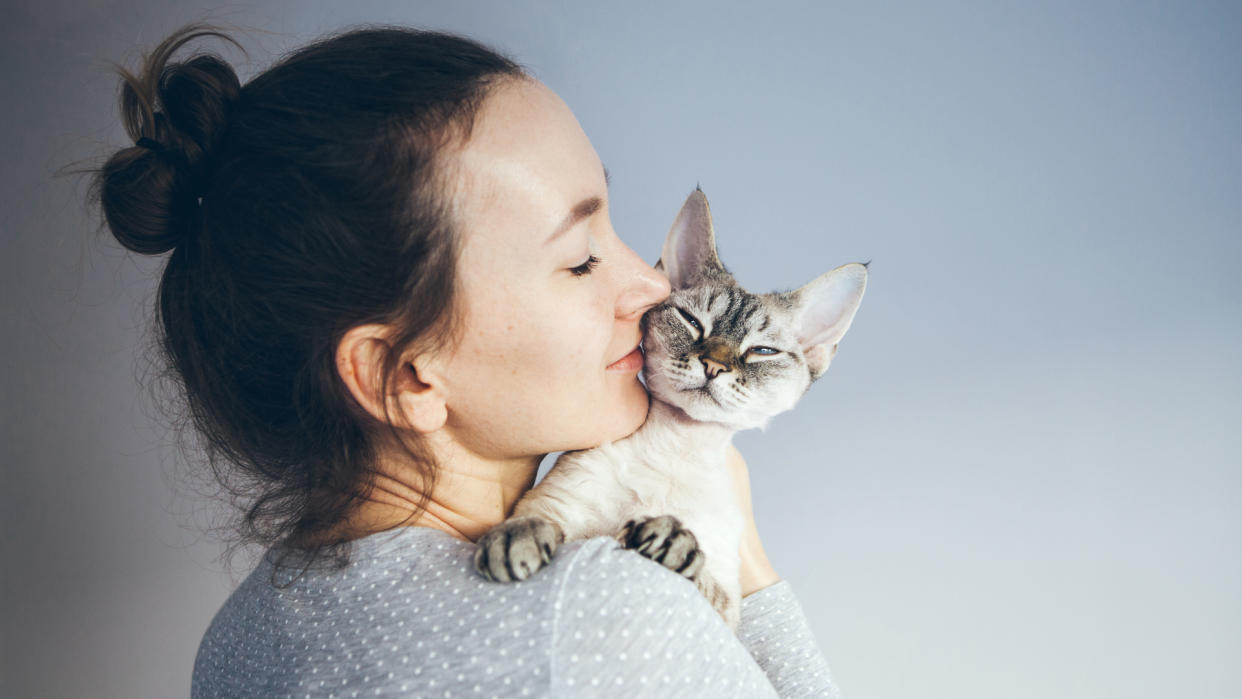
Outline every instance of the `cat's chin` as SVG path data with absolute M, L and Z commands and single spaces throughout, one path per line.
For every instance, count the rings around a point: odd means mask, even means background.
M 747 416 L 739 416 L 736 410 L 730 410 L 721 405 L 710 394 L 702 393 L 700 399 L 686 399 L 690 392 L 669 396 L 653 391 L 652 395 L 661 401 L 678 409 L 688 417 L 698 422 L 718 424 L 732 430 L 738 431 L 765 426 L 770 418 L 765 417 L 756 421 L 749 421 Z
M 692 420 L 708 423 L 715 423 L 736 431 L 766 426 L 770 416 L 757 416 L 749 412 L 740 414 L 737 409 L 724 406 L 705 386 L 679 386 L 665 377 L 657 374 L 647 378 L 646 387 L 652 397 L 679 410 Z

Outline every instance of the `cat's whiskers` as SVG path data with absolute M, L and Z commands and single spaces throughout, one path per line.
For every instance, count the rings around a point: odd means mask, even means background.
M 691 373 L 686 366 L 680 366 L 674 363 L 665 367 L 664 371 L 667 375 L 687 378 L 691 376 Z
M 736 385 L 730 385 L 712 392 L 712 397 L 716 399 L 723 407 L 730 408 L 739 408 L 741 404 L 733 394 L 732 390 Z

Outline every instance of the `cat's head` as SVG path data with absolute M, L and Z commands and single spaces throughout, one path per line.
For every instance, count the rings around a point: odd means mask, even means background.
M 795 291 L 753 294 L 740 287 L 718 258 L 710 212 L 705 195 L 698 189 L 687 198 L 669 233 L 656 269 L 664 269 L 670 281 L 671 294 L 665 302 L 649 310 L 643 318 L 646 386 L 654 396 L 683 410 L 695 420 L 723 423 L 738 429 L 766 426 L 771 417 L 793 407 L 810 386 L 827 369 L 860 304 L 866 284 L 866 265 L 854 263 L 835 268 Z

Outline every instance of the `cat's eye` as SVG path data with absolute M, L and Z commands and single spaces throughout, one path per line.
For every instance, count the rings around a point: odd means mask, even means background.
M 703 328 L 697 319 L 687 312 L 680 308 L 676 309 L 687 322 L 698 331 L 702 332 Z
M 751 353 L 761 355 L 771 355 L 780 354 L 779 350 L 770 347 L 760 346 L 749 348 L 748 352 Z
M 576 276 L 582 276 L 590 273 L 602 260 L 593 255 L 591 255 L 585 263 L 569 270 Z

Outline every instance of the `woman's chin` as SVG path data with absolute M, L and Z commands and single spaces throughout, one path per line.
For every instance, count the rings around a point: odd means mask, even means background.
M 618 387 L 610 397 L 612 409 L 605 413 L 599 410 L 590 410 L 598 404 L 583 408 L 583 412 L 589 412 L 597 416 L 596 422 L 590 426 L 591 433 L 582 436 L 581 441 L 572 445 L 560 447 L 556 450 L 573 451 L 592 448 L 604 443 L 618 441 L 632 434 L 642 426 L 646 419 L 651 404 L 646 390 L 636 376 L 622 387 Z
M 619 405 L 616 418 L 609 426 L 609 435 L 604 441 L 616 441 L 633 433 L 645 422 L 650 406 L 650 401 L 647 391 L 635 375 L 632 380 L 625 385 L 619 398 Z

